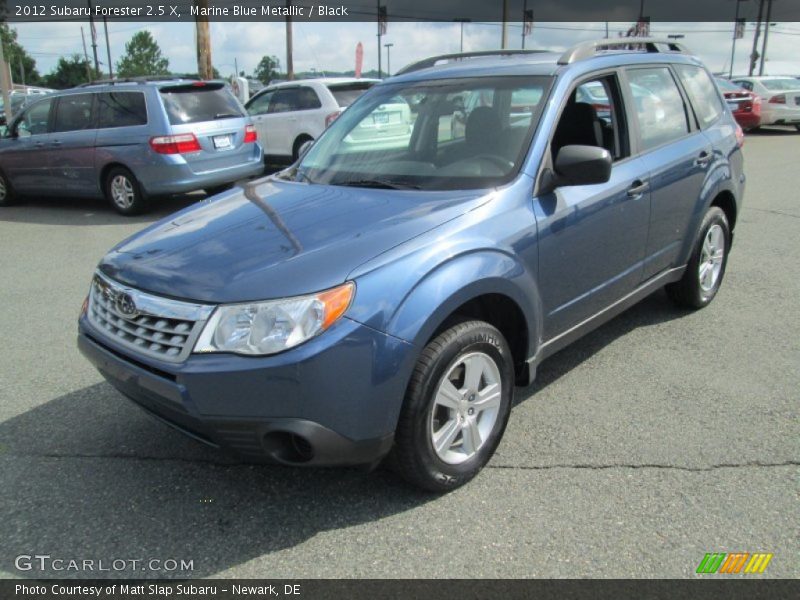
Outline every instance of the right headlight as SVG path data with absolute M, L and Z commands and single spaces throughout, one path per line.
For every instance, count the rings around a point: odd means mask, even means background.
M 355 288 L 354 282 L 347 282 L 341 286 L 315 294 L 275 300 L 237 304 L 221 305 L 216 308 L 206 324 L 195 345 L 194 353 L 229 352 L 248 355 L 266 355 L 278 353 L 298 345 L 326 330 L 343 315 L 351 303 Z

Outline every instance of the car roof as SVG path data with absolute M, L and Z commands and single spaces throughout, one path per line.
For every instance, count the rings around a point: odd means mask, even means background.
M 278 82 L 265 86 L 271 89 L 304 84 L 315 83 L 324 85 L 335 84 L 362 83 L 377 83 L 381 81 L 380 79 L 347 77 L 323 77 L 321 78 L 298 79 L 296 80 Z
M 566 51 L 522 51 L 500 50 L 435 57 L 409 66 L 401 70 L 399 74 L 386 80 L 392 82 L 409 82 L 433 79 L 490 76 L 551 76 L 568 72 L 580 73 L 598 69 L 641 64 L 664 63 L 679 63 L 703 66 L 698 58 L 692 55 L 682 45 L 666 40 L 656 40 L 648 38 L 622 38 L 622 40 L 601 40 L 581 43 Z M 623 47 L 635 45 L 644 49 L 638 51 Z M 666 44 L 671 50 L 662 51 L 655 48 Z M 442 64 L 437 64 L 437 60 L 448 60 Z

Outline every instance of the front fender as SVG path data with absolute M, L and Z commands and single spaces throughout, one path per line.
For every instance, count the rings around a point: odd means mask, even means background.
M 351 317 L 388 334 L 409 342 L 421 348 L 428 342 L 436 330 L 459 306 L 482 295 L 497 294 L 505 296 L 515 302 L 524 316 L 528 332 L 528 356 L 532 356 L 540 341 L 541 323 L 541 302 L 534 278 L 522 264 L 512 255 L 493 249 L 471 251 L 456 255 L 439 264 L 407 289 L 398 289 L 402 284 L 402 277 L 393 276 L 394 270 L 380 270 L 367 275 L 358 285 L 359 299 Z M 381 307 L 371 315 L 357 306 Z

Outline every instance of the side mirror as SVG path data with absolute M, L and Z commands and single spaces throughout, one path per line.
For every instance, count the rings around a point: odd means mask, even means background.
M 554 168 L 556 176 L 556 180 L 553 187 L 598 184 L 607 182 L 610 178 L 612 163 L 611 154 L 604 148 L 595 146 L 573 145 L 567 145 L 560 149 L 556 158 Z

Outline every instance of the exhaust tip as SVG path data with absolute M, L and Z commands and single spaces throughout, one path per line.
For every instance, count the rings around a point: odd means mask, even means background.
M 264 436 L 263 443 L 266 450 L 271 457 L 281 462 L 292 464 L 300 464 L 307 463 L 314 458 L 314 449 L 311 443 L 305 438 L 301 436 L 290 432 L 282 431 L 269 432 Z

